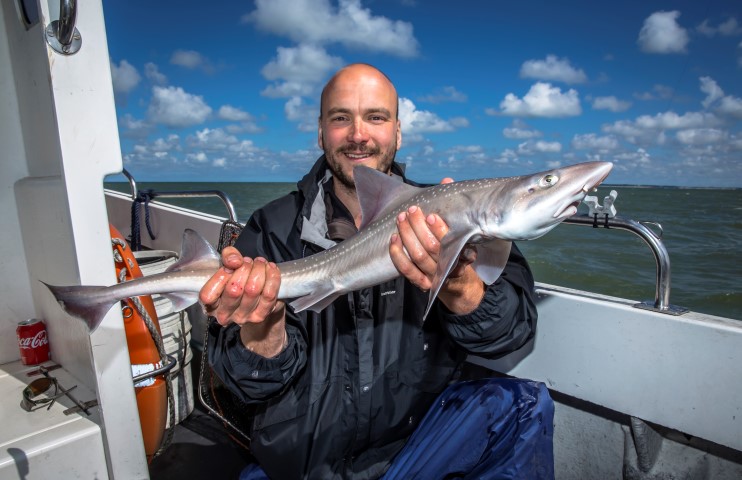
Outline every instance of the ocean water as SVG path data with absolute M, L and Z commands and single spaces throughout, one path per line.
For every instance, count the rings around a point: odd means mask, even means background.
M 613 189 L 619 193 L 615 204 L 619 216 L 639 221 L 658 222 L 662 227 L 662 238 L 669 253 L 671 264 L 671 288 L 670 303 L 700 312 L 742 320 L 742 202 L 742 189 L 696 189 L 657 187 L 602 186 L 596 194 L 601 200 Z M 562 224 L 540 239 L 517 243 L 530 263 L 537 281 L 640 301 L 654 300 L 656 271 L 654 258 L 648 246 L 638 237 L 627 231 Z M 255 209 L 295 188 L 295 183 L 137 183 L 140 190 L 170 191 L 181 190 L 220 190 L 228 194 L 235 207 L 239 221 L 244 223 Z M 225 217 L 228 211 L 217 197 L 191 199 L 166 199 L 162 201 Z M 128 192 L 128 184 L 107 182 L 106 187 Z

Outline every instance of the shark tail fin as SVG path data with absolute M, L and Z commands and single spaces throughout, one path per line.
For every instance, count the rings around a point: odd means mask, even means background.
M 107 313 L 116 301 L 112 303 L 99 301 L 97 294 L 105 291 L 108 287 L 94 286 L 54 286 L 41 282 L 49 289 L 65 312 L 79 319 L 85 323 L 90 333 L 94 332 L 100 324 Z

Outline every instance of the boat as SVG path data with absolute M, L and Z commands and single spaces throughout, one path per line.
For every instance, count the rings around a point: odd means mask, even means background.
M 170 426 L 175 438 L 158 458 L 147 462 L 132 370 L 120 309 L 112 309 L 97 330 L 90 335 L 83 323 L 64 314 L 41 281 L 53 284 L 111 284 L 115 279 L 109 224 L 131 237 L 131 205 L 138 197 L 134 178 L 130 194 L 105 190 L 104 179 L 124 171 L 118 134 L 101 1 L 61 1 L 59 5 L 31 0 L 11 0 L 0 3 L 0 116 L 2 228 L 0 232 L 1 297 L 0 308 L 0 479 L 68 478 L 139 479 L 192 478 L 226 477 L 248 459 L 247 441 L 200 399 L 184 418 Z M 548 386 L 556 403 L 554 448 L 557 479 L 739 479 L 742 471 L 742 321 L 689 311 L 671 304 L 669 258 L 660 239 L 638 223 L 612 214 L 607 204 L 594 203 L 595 215 L 569 219 L 562 228 L 609 227 L 634 231 L 645 240 L 658 268 L 655 300 L 642 302 L 542 283 L 537 284 L 539 323 L 536 338 L 521 350 L 497 360 L 469 358 L 466 375 L 506 375 L 542 381 Z M 143 235 L 143 246 L 154 251 L 179 251 L 182 232 L 191 227 L 217 246 L 225 224 L 239 222 L 226 196 L 206 191 L 225 200 L 226 216 L 215 216 L 151 200 L 148 211 L 157 239 Z M 51 348 L 51 360 L 40 365 L 23 365 L 14 331 L 19 322 L 33 318 L 44 319 Z M 22 408 L 23 392 L 34 379 L 53 376 L 60 389 L 54 400 L 30 412 Z M 193 314 L 190 341 L 196 361 L 201 357 L 203 321 Z M 192 368 L 194 395 L 202 397 L 200 361 L 182 362 L 181 369 Z

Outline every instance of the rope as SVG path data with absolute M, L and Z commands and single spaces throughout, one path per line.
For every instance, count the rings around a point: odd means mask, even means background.
M 131 247 L 133 251 L 137 251 L 141 250 L 140 219 L 140 204 L 144 204 L 145 220 L 145 224 L 151 240 L 156 238 L 151 227 L 150 220 L 150 213 L 149 204 L 157 195 L 154 190 L 143 190 L 138 192 L 137 198 L 133 200 L 131 211 Z
M 161 364 L 164 365 L 168 360 L 162 337 L 153 320 L 138 297 L 130 297 L 129 300 L 131 300 L 144 322 L 157 348 Z M 163 377 L 165 377 L 169 408 L 169 414 L 170 428 L 167 430 L 166 435 L 157 451 L 153 455 L 153 459 L 164 452 L 167 447 L 171 444 L 174 433 L 175 421 L 175 401 L 171 377 L 169 373 Z M 127 248 L 126 242 L 118 238 L 112 238 L 111 241 L 114 246 L 113 253 L 115 262 L 124 264 L 119 273 L 118 283 L 125 281 L 127 272 L 130 268 L 123 260 L 122 254 L 118 251 L 117 246 L 123 249 Z M 181 310 L 181 324 L 183 321 L 183 313 Z M 184 350 L 183 358 L 186 356 Z M 181 369 L 183 364 L 181 361 Z
M 131 297 L 130 299 L 134 304 L 137 310 L 142 317 L 154 342 L 155 342 L 163 366 L 167 359 L 167 355 L 162 338 L 157 329 L 152 319 L 139 299 L 139 297 Z M 168 394 L 170 428 L 166 432 L 166 436 L 159 448 L 153 455 L 153 459 L 161 454 L 171 444 L 174 432 L 175 422 L 175 402 L 171 376 L 169 373 L 165 375 L 166 385 L 167 396 Z M 182 318 L 183 312 L 180 312 Z M 181 368 L 183 367 L 183 363 L 181 363 Z

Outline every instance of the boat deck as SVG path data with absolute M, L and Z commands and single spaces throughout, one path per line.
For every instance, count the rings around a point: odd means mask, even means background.
M 211 479 L 237 479 L 242 469 L 252 460 L 248 450 L 232 439 L 231 434 L 219 419 L 210 414 L 200 402 L 197 393 L 197 382 L 200 365 L 196 358 L 200 355 L 195 355 L 191 365 L 194 382 L 194 410 L 187 418 L 176 425 L 171 443 L 162 454 L 155 458 L 149 466 L 150 478 L 154 480 Z

